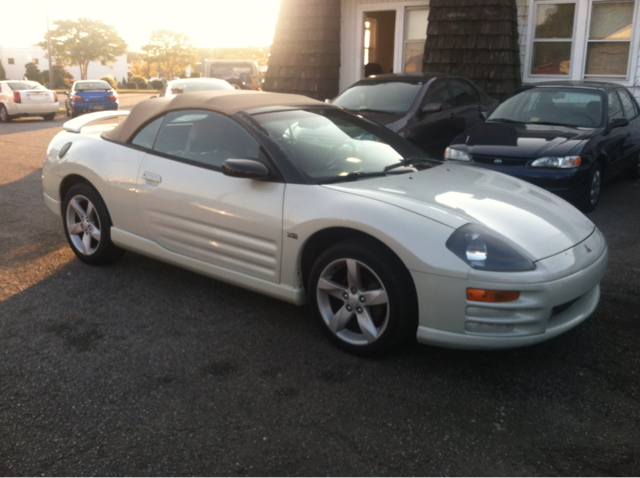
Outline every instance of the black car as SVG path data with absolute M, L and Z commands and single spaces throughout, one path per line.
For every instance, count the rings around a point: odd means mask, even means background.
M 525 87 L 513 94 L 492 112 L 486 122 L 459 135 L 446 150 L 445 157 L 451 160 L 467 161 L 471 165 L 499 171 L 530 182 L 562 197 L 586 212 L 592 211 L 597 205 L 602 181 L 622 173 L 633 179 L 640 177 L 640 107 L 631 93 L 620 84 L 585 81 L 579 82 L 560 81 L 542 83 Z
M 409 140 L 434 157 L 442 159 L 445 149 L 459 133 L 484 121 L 488 113 L 498 104 L 497 100 L 491 98 L 472 82 L 465 78 L 429 73 L 380 74 L 358 81 L 330 102 L 384 125 Z

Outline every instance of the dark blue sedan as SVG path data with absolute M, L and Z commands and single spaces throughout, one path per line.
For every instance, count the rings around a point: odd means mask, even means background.
M 640 178 L 640 107 L 628 90 L 617 83 L 585 82 L 548 82 L 525 87 L 515 93 L 496 108 L 484 123 L 466 131 L 455 138 L 444 154 L 446 159 L 467 162 L 471 165 L 502 172 L 530 182 L 568 200 L 585 212 L 591 211 L 597 206 L 602 182 L 621 173 L 632 179 Z
M 84 113 L 107 110 L 118 110 L 119 102 L 117 93 L 113 89 L 106 81 L 100 80 L 81 80 L 73 83 L 71 90 L 67 93 L 67 97 L 65 104 L 67 116 L 74 118 L 80 114 Z

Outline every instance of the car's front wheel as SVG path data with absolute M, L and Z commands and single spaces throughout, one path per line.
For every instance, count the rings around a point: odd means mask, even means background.
M 63 223 L 66 236 L 73 251 L 79 259 L 88 264 L 99 265 L 107 264 L 115 261 L 125 252 L 112 243 L 110 236 L 111 221 L 106 206 L 97 191 L 87 184 L 82 183 L 72 186 L 65 196 L 63 203 Z
M 5 106 L 4 105 L 0 105 L 0 121 L 4 122 L 8 122 L 12 121 L 12 117 L 9 115 L 7 110 Z
M 580 208 L 583 212 L 587 213 L 592 211 L 596 208 L 600 195 L 602 183 L 602 169 L 599 163 L 597 161 L 592 167 L 589 174 L 587 187 L 581 201 Z
M 385 248 L 375 243 L 362 244 L 353 240 L 333 246 L 320 255 L 311 271 L 309 283 L 310 306 L 322 329 L 332 342 L 347 351 L 358 355 L 375 356 L 388 352 L 415 337 L 418 322 L 416 293 L 410 274 L 398 258 Z

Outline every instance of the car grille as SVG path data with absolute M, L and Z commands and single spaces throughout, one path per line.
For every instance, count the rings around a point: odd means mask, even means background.
M 485 155 L 471 155 L 474 162 L 499 166 L 512 167 L 525 166 L 528 160 L 520 158 L 510 158 L 493 156 Z

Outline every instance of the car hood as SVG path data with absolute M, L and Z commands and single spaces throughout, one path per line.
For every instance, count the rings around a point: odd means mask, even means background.
M 518 158 L 534 159 L 547 155 L 561 156 L 570 154 L 575 148 L 594 134 L 594 129 L 530 124 L 493 123 L 489 122 L 479 125 L 464 133 L 454 140 L 451 146 L 455 147 L 463 143 L 470 154 Z
M 419 172 L 323 186 L 332 189 L 373 199 L 399 207 L 456 229 L 468 223 L 480 225 L 494 232 L 508 242 L 512 243 L 533 261 L 541 260 L 569 249 L 592 234 L 595 228 L 594 224 L 574 207 L 560 198 L 531 184 L 503 174 L 483 169 L 448 163 Z

